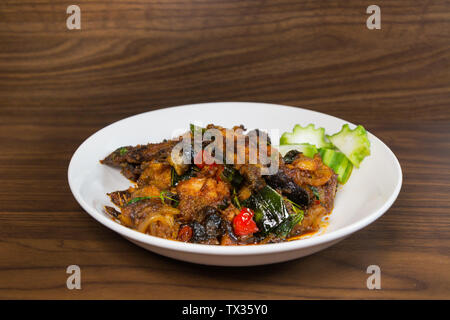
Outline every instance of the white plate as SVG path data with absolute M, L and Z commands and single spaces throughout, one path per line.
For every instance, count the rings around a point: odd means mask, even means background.
M 290 260 L 308 255 L 328 247 L 370 224 L 386 212 L 398 196 L 402 182 L 402 172 L 398 160 L 389 148 L 380 140 L 370 133 L 371 155 L 365 159 L 359 169 L 355 168 L 348 182 L 338 188 L 334 209 L 329 218 L 329 225 L 323 232 L 310 238 L 282 243 L 246 246 L 217 246 L 177 242 L 143 234 L 114 222 L 103 210 L 103 205 L 111 205 L 106 193 L 113 191 L 127 189 L 131 184 L 118 170 L 99 163 L 99 161 L 120 146 L 159 142 L 166 138 L 174 137 L 189 129 L 189 123 L 205 125 L 211 123 L 228 127 L 243 123 L 247 129 L 259 128 L 264 130 L 279 129 L 280 133 L 291 130 L 295 124 L 306 125 L 310 123 L 325 128 L 328 135 L 337 132 L 346 121 L 324 114 L 304 109 L 277 105 L 257 103 L 207 103 L 169 108 L 136 115 L 114 123 L 100 130 L 87 139 L 76 151 L 71 160 L 68 171 L 69 185 L 74 196 L 81 206 L 96 220 L 139 246 L 162 255 L 181 260 L 203 264 L 229 266 L 260 265 Z

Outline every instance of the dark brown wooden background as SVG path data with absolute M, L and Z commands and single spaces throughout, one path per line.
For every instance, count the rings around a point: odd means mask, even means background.
M 0 7 L 0 298 L 215 298 L 219 299 L 266 298 L 284 299 L 319 298 L 450 298 L 450 1 L 376 1 L 382 11 L 382 29 L 371 31 L 366 28 L 366 9 L 373 1 L 234 0 L 164 1 L 140 0 L 76 1 L 82 12 L 82 30 L 66 30 L 66 9 L 73 1 L 3 1 Z M 111 122 L 145 111 L 177 105 L 212 101 L 256 101 L 299 106 L 327 113 L 361 124 L 388 144 L 400 160 L 404 173 L 403 189 L 393 207 L 378 221 L 331 248 L 303 259 L 275 265 L 246 268 L 207 267 L 175 261 L 140 249 L 94 221 L 80 207 L 70 193 L 66 176 L 69 161 L 77 146 L 90 135 Z M 369 291 L 366 287 L 366 267 L 372 264 L 380 265 L 382 273 L 382 290 Z M 66 289 L 66 266 L 78 264 L 82 271 L 82 291 Z

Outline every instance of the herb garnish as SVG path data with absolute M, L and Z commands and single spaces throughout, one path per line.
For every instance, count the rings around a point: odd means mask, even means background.
M 128 201 L 127 205 L 135 203 L 139 201 L 144 200 L 156 198 L 160 198 L 161 202 L 164 203 L 165 203 L 165 199 L 173 201 L 177 204 L 179 203 L 179 201 L 169 196 L 166 195 L 169 194 L 171 195 L 172 194 L 166 191 L 161 191 L 159 196 L 152 196 L 138 197 L 134 198 L 129 201 Z
M 236 193 L 236 189 L 234 187 L 233 189 L 233 196 L 232 201 L 235 206 L 240 210 L 241 209 L 241 205 L 239 201 L 238 197 Z
M 119 149 L 119 153 L 121 157 L 122 156 L 128 152 L 128 149 L 124 147 L 123 147 Z
M 286 197 L 283 199 L 285 200 L 292 204 L 292 207 L 295 213 L 296 214 L 302 213 L 301 214 L 303 215 L 304 212 L 299 205 L 295 203 Z
M 321 200 L 320 199 L 319 193 L 316 187 L 312 186 L 310 186 L 310 188 L 312 191 L 317 200 Z

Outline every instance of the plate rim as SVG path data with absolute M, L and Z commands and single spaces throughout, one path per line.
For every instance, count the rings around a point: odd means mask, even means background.
M 368 216 L 349 225 L 329 233 L 325 233 L 311 238 L 278 243 L 246 246 L 224 246 L 189 243 L 166 239 L 142 233 L 122 225 L 102 214 L 87 204 L 79 194 L 75 192 L 72 179 L 73 164 L 84 146 L 97 135 L 114 125 L 151 113 L 162 112 L 179 108 L 198 107 L 209 105 L 214 105 L 214 107 L 220 107 L 220 105 L 243 104 L 254 107 L 260 105 L 264 105 L 273 107 L 308 111 L 318 115 L 330 117 L 347 123 L 354 126 L 354 124 L 345 120 L 331 115 L 301 107 L 282 105 L 269 103 L 251 102 L 207 102 L 202 103 L 183 105 L 157 109 L 144 112 L 121 119 L 110 124 L 93 133 L 82 142 L 73 154 L 68 167 L 67 176 L 70 189 L 74 197 L 82 208 L 93 218 L 104 226 L 114 231 L 123 236 L 148 245 L 170 250 L 197 254 L 227 256 L 260 255 L 292 251 L 324 245 L 330 242 L 342 239 L 366 227 L 382 216 L 392 205 L 399 195 L 403 181 L 403 173 L 399 162 L 397 158 L 390 148 L 380 139 L 368 131 L 371 139 L 375 140 L 388 150 L 389 155 L 393 158 L 396 171 L 399 173 L 394 190 L 386 202 L 377 210 Z

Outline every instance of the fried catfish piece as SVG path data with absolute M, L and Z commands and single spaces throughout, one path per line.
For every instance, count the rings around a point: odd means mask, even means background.
M 157 187 L 162 190 L 168 189 L 171 185 L 171 166 L 167 163 L 163 163 L 155 161 L 148 163 L 141 164 L 142 172 L 137 182 L 139 186 L 149 185 L 153 185 Z
M 176 190 L 180 200 L 178 207 L 181 212 L 179 219 L 185 222 L 189 222 L 193 220 L 202 221 L 201 211 L 204 207 L 209 206 L 216 208 L 230 200 L 230 192 L 227 184 L 221 181 L 216 181 L 215 179 L 207 178 L 192 178 L 188 180 L 182 181 L 177 185 Z
M 121 173 L 127 178 L 135 182 L 138 181 L 139 177 L 147 167 L 146 163 L 155 161 L 160 162 L 166 162 L 167 157 L 169 156 L 173 148 L 178 142 L 180 140 L 172 140 L 168 141 L 165 141 L 161 143 L 134 146 L 126 146 L 117 149 L 99 163 L 122 168 Z
M 311 192 L 310 199 L 311 197 L 311 202 L 307 209 L 306 209 L 304 217 L 301 223 L 295 226 L 291 232 L 290 237 L 312 232 L 320 230 L 322 218 L 331 212 L 333 208 L 337 185 L 337 175 L 333 175 L 331 179 L 325 184 L 321 186 L 314 187 L 316 192 Z M 319 195 L 319 199 L 316 198 L 316 195 Z M 308 189 L 305 185 L 305 190 L 309 190 Z
M 319 230 L 322 219 L 327 213 L 327 210 L 320 204 L 312 204 L 305 213 L 304 217 L 300 225 L 295 226 L 290 235 L 297 235 L 312 232 Z
M 116 205 L 120 207 L 124 207 L 129 201 L 135 198 L 146 197 L 159 197 L 161 190 L 157 186 L 151 185 L 146 185 L 142 186 L 136 187 L 131 187 L 126 190 L 112 192 L 107 194 L 110 198 L 112 202 Z
M 286 174 L 291 178 L 299 185 L 308 185 L 317 187 L 325 184 L 332 178 L 334 174 L 333 170 L 324 164 L 319 154 L 316 154 L 313 159 L 305 156 L 300 153 L 295 158 L 291 164 L 285 164 L 283 169 Z
M 142 172 L 141 165 L 138 164 L 138 165 L 126 163 L 122 163 L 124 164 L 121 164 L 122 169 L 121 170 L 122 175 L 123 175 L 128 179 L 135 182 L 138 180 Z
M 262 176 L 261 172 L 261 168 L 257 165 L 249 164 L 245 164 L 243 165 L 235 165 L 235 168 L 238 168 L 239 172 L 244 178 L 248 186 L 252 191 L 257 192 L 259 191 L 265 187 L 266 183 Z
M 114 204 L 120 207 L 120 212 L 111 207 L 105 206 L 105 211 L 114 217 L 120 220 L 123 225 L 133 228 L 141 232 L 165 238 L 172 239 L 176 237 L 178 229 L 178 224 L 176 221 L 175 216 L 179 214 L 179 210 L 173 207 L 171 201 L 161 201 L 160 195 L 162 191 L 153 185 L 149 185 L 136 188 L 131 187 L 127 190 L 123 191 L 118 191 L 108 194 Z
M 337 189 L 337 175 L 333 173 L 328 182 L 320 186 L 311 186 L 303 185 L 303 189 L 309 193 L 310 203 L 305 213 L 304 218 L 300 224 L 294 227 L 294 228 L 289 236 L 294 236 L 319 230 L 321 222 L 323 217 L 331 212 L 334 206 L 334 201 Z
M 333 174 L 326 184 L 323 185 L 315 188 L 318 191 L 320 202 L 327 212 L 327 214 L 331 212 L 334 206 L 334 201 L 337 189 L 337 175 Z
M 122 147 L 117 149 L 109 155 L 103 160 L 99 161 L 103 164 L 118 167 L 122 167 L 127 164 L 137 165 L 145 162 L 149 162 L 153 160 L 157 160 L 162 162 L 166 160 L 170 153 L 172 149 L 179 141 L 179 139 L 174 140 L 170 140 L 159 143 L 151 143 L 146 145 L 128 146 Z
M 179 214 L 179 210 L 167 204 L 163 203 L 157 199 L 146 199 L 129 204 L 123 208 L 119 218 L 124 225 L 131 227 L 140 232 L 147 233 L 156 236 L 169 239 L 175 239 L 177 235 L 179 225 L 175 220 L 175 216 Z
M 220 211 L 216 208 L 209 206 L 207 206 L 200 210 L 199 216 L 202 220 L 201 221 L 195 220 L 185 225 L 191 227 L 192 236 L 189 240 L 194 243 L 211 244 L 218 245 L 224 242 L 232 244 L 237 239 L 234 233 L 231 225 L 229 221 L 225 220 Z M 226 239 L 222 238 L 226 237 Z
M 118 206 L 121 207 L 127 203 L 131 197 L 131 194 L 130 189 L 126 189 L 128 190 L 118 191 L 112 192 L 107 194 L 110 198 L 113 203 Z

